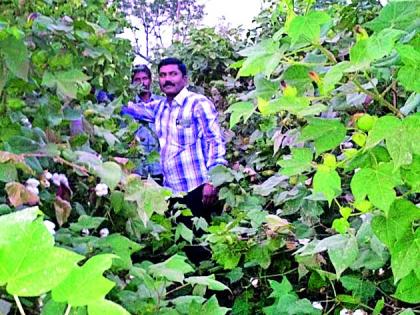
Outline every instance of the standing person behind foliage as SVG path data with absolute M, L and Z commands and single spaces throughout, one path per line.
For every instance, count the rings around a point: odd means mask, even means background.
M 133 68 L 132 84 L 136 86 L 140 86 L 141 90 L 135 97 L 135 104 L 144 104 L 141 106 L 150 106 L 152 101 L 163 100 L 162 96 L 155 95 L 151 93 L 152 75 L 150 69 L 145 65 L 140 65 Z M 153 151 L 159 152 L 159 143 L 156 135 L 154 123 L 152 122 L 143 121 L 143 123 L 137 131 L 135 137 L 142 147 L 146 155 L 150 155 Z M 162 173 L 159 161 L 151 162 L 146 162 L 147 156 L 135 170 L 135 172 L 143 177 L 148 177 L 149 175 L 157 179 L 161 182 L 162 178 Z
M 166 99 L 150 103 L 150 106 L 129 103 L 121 112 L 140 120 L 144 120 L 155 123 L 156 131 L 159 138 L 161 163 L 164 179 L 164 186 L 168 187 L 177 193 L 183 192 L 188 194 L 180 201 L 184 203 L 191 209 L 194 216 L 199 216 L 209 219 L 210 215 L 209 207 L 217 201 L 217 190 L 210 182 L 208 173 L 215 166 L 226 163 L 224 156 L 226 151 L 224 141 L 218 121 L 218 114 L 212 102 L 204 96 L 188 91 L 186 87 L 188 82 L 186 66 L 182 61 L 176 58 L 168 58 L 161 61 L 158 66 L 160 88 L 166 95 Z

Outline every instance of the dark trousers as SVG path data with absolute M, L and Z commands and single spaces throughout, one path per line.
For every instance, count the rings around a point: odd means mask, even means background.
M 193 229 L 193 224 L 192 217 L 202 217 L 210 224 L 212 214 L 220 214 L 222 210 L 221 203 L 217 202 L 215 204 L 208 207 L 204 206 L 202 200 L 202 194 L 204 185 L 201 185 L 186 195 L 182 198 L 172 198 L 170 203 L 171 207 L 176 203 L 183 204 L 192 211 L 193 216 L 191 217 L 181 216 L 177 218 L 177 222 L 184 223 L 188 228 Z M 193 263 L 198 264 L 204 260 L 210 259 L 211 255 L 210 250 L 206 247 L 194 245 L 184 247 L 185 252 L 187 256 Z M 194 234 L 197 238 L 203 235 L 203 230 L 194 230 Z

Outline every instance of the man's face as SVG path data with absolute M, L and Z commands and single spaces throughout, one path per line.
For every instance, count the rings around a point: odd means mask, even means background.
M 151 79 L 146 72 L 136 72 L 133 78 L 133 84 L 136 85 L 141 85 L 144 89 L 147 93 L 148 92 L 150 91 L 151 83 Z
M 186 86 L 187 82 L 187 77 L 183 75 L 177 65 L 165 65 L 160 68 L 159 73 L 159 82 L 161 90 L 165 93 L 167 97 L 174 97 Z

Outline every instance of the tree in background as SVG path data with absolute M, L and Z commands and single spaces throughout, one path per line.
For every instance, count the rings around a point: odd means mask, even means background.
M 149 61 L 152 51 L 163 47 L 175 42 L 184 42 L 188 35 L 189 30 L 200 22 L 204 15 L 204 5 L 198 4 L 196 0 L 187 0 L 183 1 L 173 0 L 121 0 L 119 6 L 121 10 L 131 17 L 131 30 L 134 35 L 134 48 L 135 54 Z M 142 42 L 142 38 L 144 34 L 144 42 Z

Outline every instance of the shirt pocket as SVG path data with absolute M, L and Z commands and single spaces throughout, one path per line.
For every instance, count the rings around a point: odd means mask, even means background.
M 196 135 L 194 122 L 192 119 L 188 118 L 178 118 L 176 121 L 176 131 L 177 135 L 175 139 L 179 145 L 184 146 L 188 146 L 194 144 L 196 141 Z

